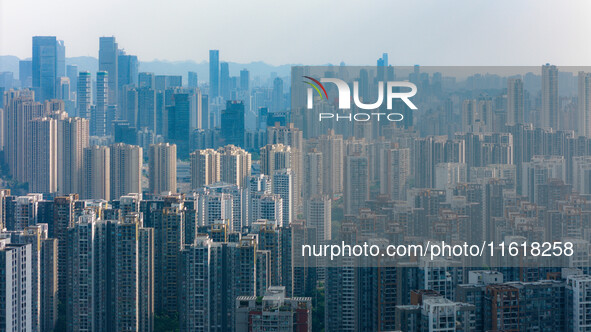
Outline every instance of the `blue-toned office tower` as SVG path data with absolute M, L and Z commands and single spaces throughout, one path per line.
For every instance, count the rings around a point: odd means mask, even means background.
M 219 50 L 210 50 L 209 53 L 209 95 L 211 98 L 215 98 L 219 96 Z
M 58 42 L 55 36 L 35 36 L 33 39 L 32 56 L 33 54 L 32 65 L 32 82 L 35 93 L 36 100 L 41 101 L 56 98 L 56 85 L 58 65 Z M 63 47 L 63 43 L 62 41 L 61 47 Z
M 222 111 L 221 118 L 221 135 L 225 145 L 231 144 L 240 147 L 244 147 L 244 132 L 245 128 L 244 113 L 244 105 L 242 101 L 227 101 L 226 109 Z
M 118 90 L 118 46 L 115 37 L 100 37 L 99 42 L 99 71 L 104 71 L 108 73 L 108 105 L 116 105 L 118 100 L 117 98 Z

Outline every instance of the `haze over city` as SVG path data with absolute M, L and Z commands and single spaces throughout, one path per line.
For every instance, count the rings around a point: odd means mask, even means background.
M 468 1 L 277 2 L 265 1 L 18 1 L 0 0 L 0 331 L 31 332 L 137 331 L 142 332 L 366 332 L 591 331 L 591 48 L 587 38 L 589 2 L 511 1 L 482 2 Z
M 44 1 L 35 0 L 13 1 L 1 0 L 0 5 L 0 55 L 15 55 L 22 59 L 31 57 L 30 38 L 35 35 L 56 35 L 67 44 L 67 57 L 96 56 L 98 49 L 97 37 L 114 35 L 130 54 L 139 54 L 141 61 L 161 60 L 178 61 L 182 60 L 207 61 L 207 49 L 222 49 L 228 61 L 243 63 L 262 61 L 275 65 L 286 64 L 318 65 L 343 62 L 353 65 L 372 65 L 376 54 L 391 53 L 390 63 L 394 65 L 537 65 L 548 62 L 564 65 L 587 65 L 591 56 L 591 45 L 585 43 L 575 31 L 590 31 L 591 23 L 587 18 L 591 5 L 588 1 L 469 1 L 368 1 L 361 4 L 356 1 L 318 1 L 308 0 L 289 2 L 258 0 L 243 2 L 178 0 L 165 3 L 153 0 L 141 1 L 78 1 L 74 0 Z

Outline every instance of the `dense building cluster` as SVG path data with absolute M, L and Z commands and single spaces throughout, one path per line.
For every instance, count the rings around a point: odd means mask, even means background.
M 365 99 L 373 100 L 379 81 L 408 80 L 419 88 L 414 100 L 420 109 L 411 113 L 402 102 L 392 108 L 404 116 L 403 121 L 318 121 L 318 112 L 338 109 L 328 100 L 316 97 L 314 109 L 306 109 L 306 86 L 295 85 L 310 69 L 298 66 L 293 68 L 290 92 L 285 93 L 283 77 L 252 79 L 247 69 L 232 77 L 228 62 L 220 62 L 218 50 L 211 50 L 207 83 L 191 71 L 186 85 L 182 76 L 139 72 L 138 58 L 121 50 L 114 37 L 100 37 L 97 73 L 82 71 L 65 60 L 65 44 L 54 37 L 33 37 L 32 60 L 21 60 L 18 79 L 3 79 L 0 115 L 2 176 L 0 193 L 0 331 L 313 331 L 586 331 L 591 329 L 591 74 L 563 72 L 550 64 L 539 68 L 541 76 L 526 71 L 509 77 L 479 72 L 460 79 L 416 66 L 407 71 L 389 66 L 386 53 L 373 68 L 322 67 L 324 76 L 355 80 Z M 401 258 L 302 256 L 303 245 L 357 244 L 368 243 L 384 250 L 390 245 L 427 243 L 493 243 L 495 254 L 483 258 L 414 256 Z M 573 254 L 546 260 L 535 257 L 502 257 L 500 243 L 515 243 L 528 251 L 532 242 L 573 243 Z

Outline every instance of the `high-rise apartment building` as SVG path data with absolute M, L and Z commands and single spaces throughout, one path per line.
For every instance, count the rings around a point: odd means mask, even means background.
M 586 73 L 582 71 L 578 73 L 578 134 L 587 137 L 591 136 L 591 73 Z
M 245 236 L 238 242 L 215 242 L 206 235 L 197 237 L 193 245 L 187 246 L 182 250 L 180 260 L 179 309 L 180 325 L 182 330 L 191 331 L 230 331 L 234 329 L 235 319 L 235 305 L 237 296 L 256 296 L 256 236 L 250 235 Z
M 383 166 L 381 167 L 380 178 L 380 192 L 389 195 L 394 200 L 402 200 L 406 199 L 406 190 L 408 186 L 408 179 L 410 175 L 410 149 L 398 149 L 390 149 L 385 151 L 385 158 Z
M 118 143 L 110 146 L 110 177 L 111 181 L 110 190 L 110 198 L 115 199 L 130 193 L 142 193 L 142 175 L 143 155 L 142 148 L 138 146 L 129 145 L 122 143 Z
M 153 331 L 153 277 L 149 269 L 153 267 L 153 229 L 142 227 L 140 218 L 137 213 L 128 214 L 118 220 L 105 220 L 97 219 L 94 209 L 86 209 L 76 223 L 68 229 L 68 275 L 67 329 L 74 331 L 109 330 Z
M 508 125 L 512 125 L 516 124 L 523 123 L 524 119 L 524 90 L 523 81 L 518 78 L 514 78 L 507 81 L 508 86 L 507 89 L 507 115 L 506 122 Z
M 149 191 L 157 195 L 163 192 L 177 192 L 177 162 L 176 145 L 167 143 L 160 143 L 151 145 L 150 144 L 149 153 Z
M 365 156 L 357 155 L 355 156 L 349 156 L 345 157 L 344 170 L 344 204 L 345 214 L 355 215 L 359 212 L 360 208 L 364 206 L 365 202 L 369 199 L 369 175 L 368 158 Z
M 68 258 L 67 254 L 68 236 L 68 228 L 73 225 L 75 218 L 75 213 L 74 208 L 79 196 L 75 193 L 70 195 L 60 196 L 55 198 L 53 204 L 53 221 L 51 227 L 50 232 L 58 241 L 57 263 L 58 269 L 58 275 L 57 279 L 58 285 L 58 296 L 61 303 L 65 303 L 66 299 L 67 271 Z
M 83 171 L 83 157 L 84 149 L 88 147 L 89 143 L 89 120 L 76 117 L 63 117 L 57 121 L 57 149 L 58 193 L 63 194 L 78 193 L 82 193 L 83 189 L 82 183 Z
M 6 129 L 3 133 L 5 145 L 5 161 L 12 177 L 21 182 L 28 182 L 30 173 L 28 173 L 29 167 L 27 159 L 30 155 L 31 141 L 30 143 L 31 127 L 28 121 L 45 116 L 45 108 L 43 104 L 34 101 L 34 93 L 29 90 L 22 90 L 16 91 L 10 90 L 4 96 L 6 108 L 4 112 L 4 125 Z
M 78 73 L 77 88 L 77 116 L 88 119 L 90 119 L 91 115 L 92 95 L 92 81 L 90 72 L 85 71 Z
M 91 136 L 105 136 L 107 133 L 108 106 L 109 76 L 108 72 L 104 71 L 98 71 L 96 77 L 96 98 L 94 107 L 91 109 L 90 124 L 90 132 Z
M 53 239 L 48 239 L 48 228 L 47 224 L 39 224 L 27 227 L 21 232 L 10 232 L 10 239 L 13 244 L 27 244 L 31 246 L 31 291 L 30 295 L 32 304 L 31 309 L 31 314 L 32 318 L 31 322 L 32 330 L 37 331 L 53 330 L 57 319 L 57 254 L 57 242 Z
M 236 185 L 241 188 L 246 186 L 246 181 L 251 172 L 251 154 L 240 148 L 232 145 L 228 145 L 217 150 L 220 156 L 220 181 Z
M 111 192 L 110 188 L 111 182 L 111 164 L 110 160 L 111 152 L 109 147 L 103 146 L 92 146 L 84 149 L 83 154 L 82 183 L 82 190 L 80 193 L 81 198 L 86 199 L 101 199 L 109 201 Z
M 34 119 L 29 122 L 29 136 L 27 140 L 30 145 L 28 150 L 27 164 L 29 184 L 31 192 L 48 193 L 56 193 L 58 183 L 57 154 L 57 120 L 50 118 L 44 117 Z
M 283 205 L 283 221 L 284 225 L 290 225 L 294 217 L 293 210 L 293 180 L 294 176 L 293 171 L 289 168 L 284 169 L 280 169 L 273 172 L 272 177 L 272 190 L 273 194 L 279 195 L 281 197 Z
M 7 331 L 32 331 L 32 308 L 33 302 L 32 293 L 32 249 L 30 244 L 12 244 L 9 239 L 0 238 L 0 276 L 0 296 L 3 300 L 3 304 L 0 308 L 0 330 Z
M 323 156 L 323 168 L 324 172 L 323 177 L 323 192 L 332 196 L 342 193 L 343 189 L 343 171 L 344 153 L 343 136 L 335 134 L 333 130 L 327 134 L 319 137 L 319 149 Z
M 216 150 L 210 149 L 203 150 L 197 150 L 191 153 L 191 188 L 195 190 L 214 183 L 220 181 L 220 155 Z
M 291 168 L 292 166 L 292 154 L 291 147 L 283 144 L 268 144 L 260 149 L 261 163 L 261 172 L 266 175 L 272 175 L 274 171 L 282 169 Z
M 559 129 L 559 120 L 560 118 L 558 114 L 559 108 L 558 83 L 558 70 L 556 66 L 548 64 L 542 66 L 542 104 L 541 121 L 542 127 L 547 128 Z
M 315 149 L 312 151 L 307 153 L 304 157 L 304 165 L 303 170 L 306 175 L 303 179 L 303 197 L 307 198 L 319 196 L 323 194 L 323 177 L 324 173 L 323 164 L 323 157 L 322 153 Z

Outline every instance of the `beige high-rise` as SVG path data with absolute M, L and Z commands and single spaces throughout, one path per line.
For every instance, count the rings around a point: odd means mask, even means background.
M 218 152 L 212 149 L 205 149 L 203 150 L 197 150 L 191 153 L 191 179 L 192 189 L 194 190 L 219 181 L 220 179 L 220 156 Z
M 251 154 L 240 148 L 233 145 L 228 145 L 217 150 L 220 155 L 220 180 L 227 183 L 234 184 L 241 188 L 245 186 L 247 177 L 251 174 Z
M 158 194 L 169 191 L 175 193 L 177 192 L 177 148 L 176 144 L 162 143 L 150 145 L 149 152 L 149 189 L 151 193 Z
M 42 117 L 45 112 L 45 108 L 43 104 L 34 101 L 34 95 L 33 91 L 27 90 L 11 90 L 4 93 L 4 103 L 5 107 L 4 114 L 3 129 L 5 158 L 8 164 L 10 173 L 15 180 L 22 182 L 28 182 L 27 173 L 28 168 L 26 160 L 27 156 L 29 132 L 29 121 L 35 118 Z
M 109 147 L 103 146 L 91 146 L 83 150 L 83 157 L 82 186 L 81 199 L 99 199 L 110 200 L 110 175 L 110 151 Z
M 57 120 L 46 117 L 33 119 L 29 121 L 27 143 L 28 143 L 26 163 L 27 175 L 29 186 L 29 191 L 39 193 L 55 193 L 57 190 Z
M 84 188 L 82 184 L 83 174 L 83 157 L 84 149 L 88 147 L 89 143 L 89 120 L 81 118 L 69 118 L 63 110 L 52 114 L 52 117 L 58 120 L 57 125 L 58 181 L 58 193 L 63 194 L 77 193 L 81 195 Z
M 143 164 L 142 153 L 142 148 L 138 146 L 123 144 L 125 143 L 117 143 L 110 146 L 110 176 L 111 180 L 110 191 L 110 199 L 118 199 L 122 196 L 131 193 L 142 193 L 142 168 Z

